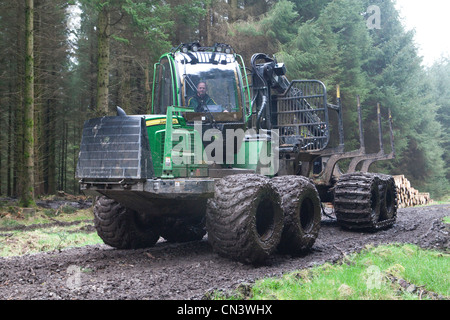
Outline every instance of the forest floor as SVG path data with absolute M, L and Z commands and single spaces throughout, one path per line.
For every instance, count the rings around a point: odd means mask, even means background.
M 423 248 L 448 252 L 450 247 L 450 225 L 443 222 L 443 218 L 450 216 L 450 204 L 399 209 L 397 221 L 392 228 L 374 233 L 366 233 L 347 231 L 339 227 L 334 219 L 323 217 L 321 230 L 312 250 L 303 256 L 298 257 L 276 254 L 269 259 L 265 265 L 257 267 L 228 260 L 215 254 L 208 243 L 206 235 L 202 241 L 176 244 L 166 242 L 162 239 L 152 248 L 133 250 L 118 250 L 103 244 L 93 245 L 18 256 L 0 258 L 0 300 L 47 300 L 58 299 L 99 300 L 103 299 L 114 300 L 120 299 L 143 300 L 203 300 L 213 291 L 230 292 L 243 283 L 252 283 L 258 279 L 275 276 L 280 276 L 291 271 L 308 268 L 328 262 L 332 263 L 340 261 L 344 256 L 362 250 L 368 245 L 375 245 L 395 243 L 411 243 Z

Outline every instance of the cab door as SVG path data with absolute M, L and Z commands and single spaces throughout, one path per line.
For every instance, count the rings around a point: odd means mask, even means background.
M 155 64 L 154 78 L 153 87 L 153 95 L 152 114 L 166 114 L 167 106 L 178 105 L 176 90 L 176 83 L 174 75 L 174 66 L 173 61 L 170 57 L 166 55 L 161 58 L 159 63 Z

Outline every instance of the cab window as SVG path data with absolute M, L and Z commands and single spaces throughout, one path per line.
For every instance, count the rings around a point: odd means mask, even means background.
M 235 71 L 231 68 L 214 68 L 207 64 L 204 65 L 199 64 L 191 66 L 187 65 L 187 76 L 185 80 L 185 96 L 188 98 L 186 103 L 189 107 L 189 99 L 197 94 L 197 87 L 199 83 L 204 82 L 207 86 L 207 94 L 216 105 L 216 109 L 231 112 L 236 112 L 240 111 L 239 91 Z

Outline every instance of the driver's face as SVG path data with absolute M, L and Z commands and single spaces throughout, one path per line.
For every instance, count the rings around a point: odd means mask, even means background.
M 197 88 L 198 95 L 200 96 L 204 96 L 206 93 L 206 84 L 202 83 L 200 83 Z

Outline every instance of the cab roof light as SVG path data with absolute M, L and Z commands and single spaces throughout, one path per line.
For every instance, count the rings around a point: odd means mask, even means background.
M 194 52 L 214 52 L 221 53 L 230 54 L 234 52 L 233 48 L 230 45 L 222 43 L 215 43 L 214 46 L 210 47 L 202 47 L 200 43 L 198 42 L 193 42 L 191 43 L 182 43 L 177 47 L 172 49 L 172 52 L 180 51 L 184 53 L 188 53 L 189 51 Z
M 227 44 L 221 43 L 215 43 L 214 47 L 214 51 L 217 52 L 223 52 L 227 54 L 229 54 L 233 51 L 231 46 Z

